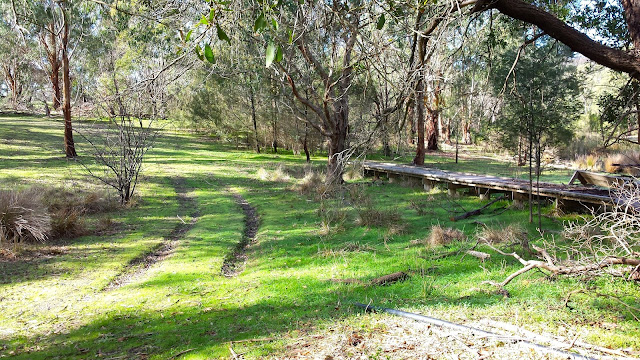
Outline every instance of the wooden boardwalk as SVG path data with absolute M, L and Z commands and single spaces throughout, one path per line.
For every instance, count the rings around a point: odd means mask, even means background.
M 451 195 L 455 194 L 457 190 L 465 189 L 472 194 L 478 195 L 484 198 L 489 198 L 492 193 L 505 193 L 514 201 L 527 201 L 530 190 L 529 182 L 524 180 L 503 177 L 455 172 L 426 167 L 369 161 L 364 161 L 365 175 L 378 177 L 384 175 L 392 182 L 400 180 L 423 186 L 425 190 L 429 190 L 438 183 L 445 183 Z M 569 185 L 546 183 L 540 183 L 538 188 L 534 181 L 533 188 L 533 193 L 542 197 L 555 200 L 558 206 L 568 208 L 591 207 L 602 205 L 612 205 L 613 201 L 607 188 L 579 185 Z

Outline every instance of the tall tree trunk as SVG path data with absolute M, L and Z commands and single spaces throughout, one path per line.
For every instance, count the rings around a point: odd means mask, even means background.
M 417 144 L 416 143 L 416 137 L 417 129 L 416 125 L 415 106 L 415 100 L 413 103 L 409 102 L 405 116 L 408 118 L 410 123 L 409 130 L 408 144 L 413 145 Z
M 431 151 L 438 150 L 438 124 L 439 110 L 430 107 L 426 107 L 428 115 L 426 123 L 426 140 L 427 144 L 426 149 Z
M 256 151 L 258 154 L 261 152 L 259 143 L 257 125 L 256 109 L 255 100 L 255 94 L 252 85 L 250 85 L 250 99 L 252 114 L 253 128 L 254 132 L 255 142 Z
M 49 43 L 47 46 L 46 37 L 41 40 L 45 48 L 50 67 L 50 71 L 49 75 L 52 88 L 52 106 L 56 111 L 60 106 L 62 97 L 61 93 L 59 76 L 61 64 L 58 55 L 58 49 L 57 36 L 53 21 L 48 26 L 48 31 Z
M 17 77 L 17 67 L 9 65 L 3 65 L 3 69 L 5 77 L 5 80 L 8 86 L 11 93 L 11 99 L 12 107 L 17 111 L 19 93 L 19 89 Z
M 272 109 L 273 113 L 272 118 L 272 148 L 274 153 L 278 152 L 277 126 L 278 118 L 277 99 L 276 101 L 275 95 L 272 101 Z
M 338 124 L 333 135 L 329 137 L 329 146 L 327 170 L 326 183 L 329 184 L 339 184 L 343 183 L 344 162 L 343 156 L 346 149 L 347 127 L 346 119 L 340 114 L 336 114 L 335 119 L 336 123 Z
M 306 158 L 306 162 L 309 163 L 310 163 L 310 153 L 308 147 L 308 123 L 305 123 L 305 132 L 303 140 L 303 148 Z
M 424 121 L 425 117 L 424 90 L 424 82 L 421 76 L 416 86 L 417 92 L 416 90 L 415 112 L 414 110 L 417 135 L 416 154 L 413 161 L 413 164 L 418 165 L 424 165 L 425 151 L 425 125 Z
M 636 55 L 640 55 L 640 0 L 620 0 L 623 7 L 628 30 L 634 46 L 634 50 Z
M 463 121 L 462 132 L 463 132 L 462 136 L 463 140 L 462 138 L 464 144 L 470 145 L 472 142 L 470 131 L 470 121 L 465 121 L 464 123 Z
M 63 87 L 63 113 L 65 128 L 64 135 L 65 153 L 67 158 L 73 158 L 77 156 L 74 143 L 71 116 L 71 89 L 70 72 L 68 52 L 69 32 L 68 14 L 65 7 L 66 3 L 62 2 L 61 7 L 63 18 L 63 28 L 61 41 L 62 57 Z

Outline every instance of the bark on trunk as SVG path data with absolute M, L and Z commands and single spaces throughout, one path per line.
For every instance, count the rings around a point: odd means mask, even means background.
M 634 51 L 636 56 L 640 56 L 640 0 L 620 0 L 623 7 L 628 30 L 634 46 Z
M 463 129 L 463 143 L 467 145 L 470 145 L 472 142 L 470 131 L 470 123 L 469 121 L 465 121 L 463 124 L 462 131 Z
M 310 153 L 308 147 L 308 123 L 305 123 L 305 132 L 303 142 L 303 148 L 306 158 L 306 162 L 309 163 L 310 163 Z
M 438 150 L 438 125 L 439 109 L 433 109 L 427 106 L 428 118 L 426 124 L 426 138 L 427 144 L 426 149 L 430 151 Z
M 417 139 L 416 150 L 416 154 L 413 161 L 413 164 L 418 165 L 424 165 L 425 151 L 425 125 L 424 121 L 425 117 L 424 90 L 424 83 L 421 77 L 416 86 L 416 91 L 415 112 Z
M 49 45 L 46 44 L 46 38 L 42 39 L 47 55 L 50 67 L 50 73 L 49 75 L 52 88 L 53 99 L 52 100 L 52 106 L 56 111 L 60 107 L 62 95 L 61 95 L 59 75 L 61 66 L 59 57 L 58 56 L 58 50 L 57 37 L 53 21 L 49 25 Z
M 255 94 L 253 89 L 250 85 L 250 98 L 252 114 L 253 128 L 254 132 L 255 142 L 256 151 L 258 154 L 261 152 L 258 138 L 257 121 L 256 113 L 255 98 Z
M 64 135 L 65 153 L 67 158 L 75 158 L 77 155 L 73 138 L 73 134 L 71 116 L 71 92 L 70 71 L 68 53 L 69 30 L 68 15 L 63 3 L 61 8 L 63 15 L 63 28 L 61 41 L 62 57 L 63 87 L 63 113 L 65 128 Z

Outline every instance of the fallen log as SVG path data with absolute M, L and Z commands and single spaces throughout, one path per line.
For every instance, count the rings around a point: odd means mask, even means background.
M 373 286 L 380 285 L 385 285 L 404 280 L 409 276 L 404 272 L 397 272 L 391 274 L 385 275 L 374 279 L 370 281 L 369 285 Z
M 491 255 L 487 253 L 471 250 L 469 250 L 465 252 L 467 254 L 477 258 L 483 261 L 483 262 L 491 257 Z
M 369 286 L 379 286 L 386 285 L 400 281 L 404 280 L 410 276 L 406 273 L 401 271 L 389 274 L 373 279 L 369 281 L 364 281 L 357 279 L 352 278 L 342 279 L 331 279 L 328 281 L 339 283 L 351 284 L 355 284 Z
M 457 221 L 465 219 L 470 217 L 475 216 L 482 214 L 482 212 L 495 203 L 499 201 L 506 200 L 507 196 L 504 195 L 491 201 L 489 203 L 478 209 L 471 211 L 465 213 L 451 218 L 451 221 Z

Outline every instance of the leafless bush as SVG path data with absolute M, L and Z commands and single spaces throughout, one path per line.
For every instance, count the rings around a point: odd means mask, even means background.
M 92 127 L 83 129 L 80 134 L 90 145 L 93 159 L 99 170 L 95 169 L 91 166 L 81 163 L 90 175 L 117 191 L 122 204 L 128 204 L 135 192 L 144 157 L 153 146 L 157 133 L 152 127 L 152 121 L 143 121 L 126 114 L 109 118 L 107 123 L 95 123 Z
M 611 196 L 615 204 L 605 211 L 593 214 L 589 217 L 584 217 L 579 221 L 566 223 L 563 233 L 564 237 L 569 241 L 569 245 L 562 248 L 569 260 L 585 263 L 598 263 L 609 257 L 640 257 L 640 217 L 638 211 L 640 211 L 640 187 L 637 182 L 629 182 L 611 190 Z
M 426 240 L 426 246 L 434 247 L 448 244 L 454 241 L 462 241 L 466 240 L 466 236 L 459 230 L 451 228 L 444 228 L 440 225 L 435 225 L 431 227 L 431 232 L 429 236 Z
M 630 280 L 640 280 L 640 217 L 638 213 L 640 209 L 640 187 L 636 181 L 618 185 L 620 186 L 611 190 L 611 195 L 614 205 L 602 212 L 596 213 L 579 221 L 565 223 L 563 234 L 566 241 L 557 243 L 554 239 L 545 242 L 543 248 L 530 244 L 539 259 L 527 260 L 515 252 L 506 253 L 489 243 L 484 243 L 500 254 L 513 257 L 521 263 L 523 267 L 510 275 L 502 283 L 488 282 L 503 288 L 516 277 L 533 269 L 541 269 L 549 271 L 553 275 L 587 275 L 592 276 L 607 273 L 615 276 L 624 277 Z
M 28 240 L 32 240 L 45 241 L 51 225 L 51 220 L 46 208 L 42 202 L 42 190 L 33 188 L 28 190 L 18 191 L 14 191 L 0 190 L 0 244 L 5 243 L 16 243 Z

